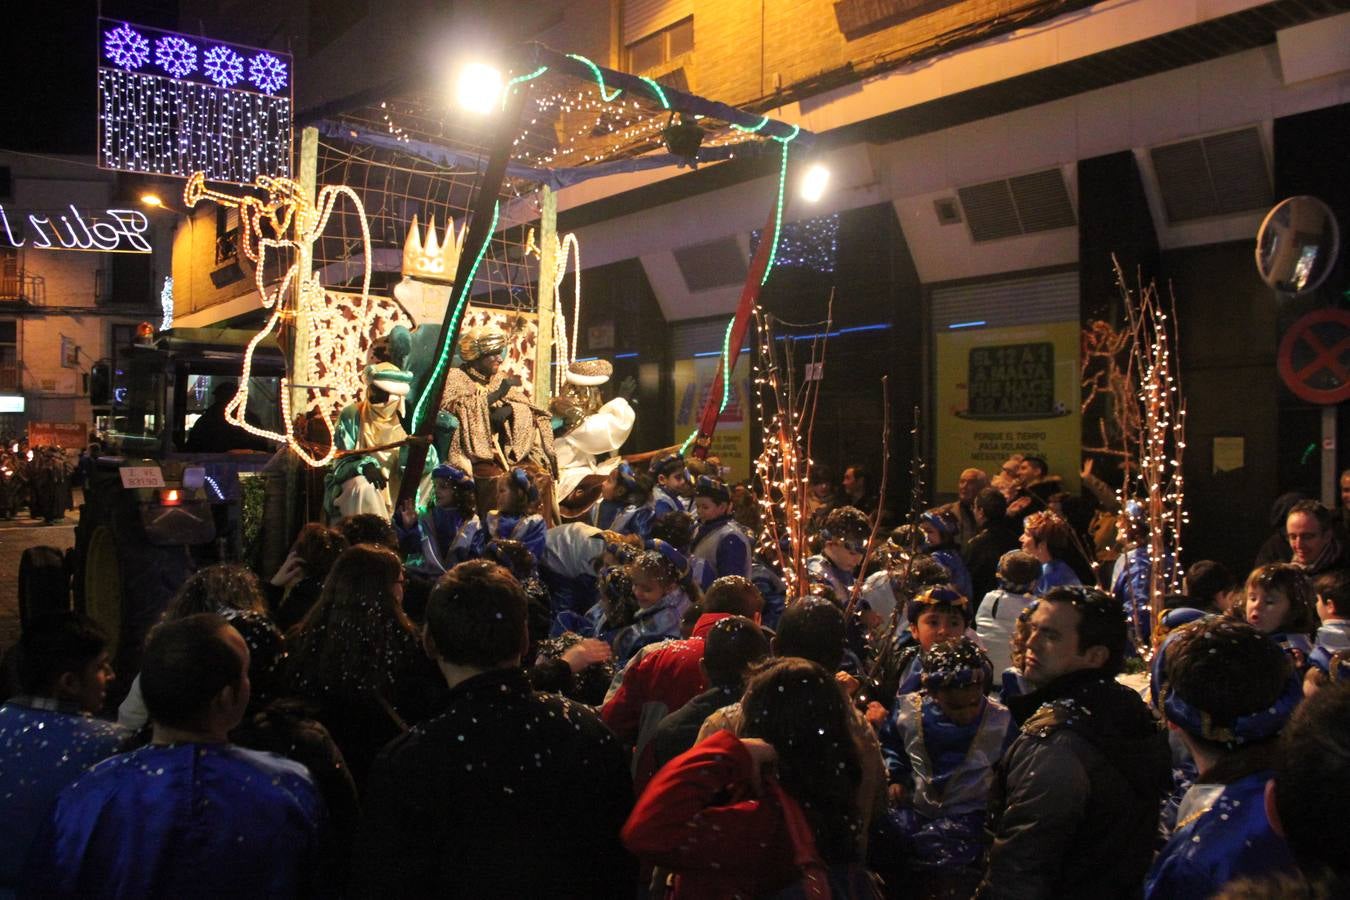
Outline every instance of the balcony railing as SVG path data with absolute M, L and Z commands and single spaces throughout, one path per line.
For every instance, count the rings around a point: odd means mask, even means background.
M 22 270 L 0 273 L 0 302 L 25 302 L 36 305 L 45 305 L 45 279 L 42 275 L 29 274 Z

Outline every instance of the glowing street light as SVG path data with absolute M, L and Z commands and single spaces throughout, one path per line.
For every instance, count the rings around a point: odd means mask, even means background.
M 474 113 L 481 114 L 491 113 L 498 105 L 504 84 L 502 73 L 494 67 L 481 62 L 472 62 L 464 65 L 459 71 L 456 84 L 456 99 L 459 105 Z
M 813 203 L 821 199 L 824 194 L 830 179 L 830 171 L 824 164 L 816 162 L 811 164 L 806 170 L 799 185 L 799 194 L 804 201 Z
M 145 193 L 140 198 L 140 202 L 145 205 L 152 207 L 161 208 L 165 205 L 163 201 L 157 194 L 151 193 Z

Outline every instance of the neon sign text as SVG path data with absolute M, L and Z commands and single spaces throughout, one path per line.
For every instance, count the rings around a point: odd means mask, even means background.
M 63 212 L 51 215 L 35 212 L 28 213 L 25 220 L 12 220 L 2 204 L 0 204 L 0 244 L 18 248 L 103 252 L 150 253 L 152 248 L 148 239 L 149 220 L 143 212 L 130 209 L 108 209 L 101 214 L 86 214 L 70 204 L 69 215 Z

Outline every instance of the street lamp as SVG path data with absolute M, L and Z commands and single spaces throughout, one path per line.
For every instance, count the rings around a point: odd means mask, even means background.
M 165 205 L 163 200 L 157 194 L 148 192 L 141 195 L 140 202 L 147 206 L 158 208 L 163 208 Z
M 804 201 L 812 203 L 819 201 L 823 196 L 830 180 L 830 171 L 824 164 L 816 162 L 808 166 L 801 179 L 799 186 L 799 194 Z

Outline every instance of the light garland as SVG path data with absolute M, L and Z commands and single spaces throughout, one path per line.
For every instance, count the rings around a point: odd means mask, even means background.
M 602 98 L 607 102 L 614 101 L 622 92 L 622 88 L 617 88 L 610 92 L 606 87 L 603 74 L 597 64 L 582 55 L 568 53 L 567 57 L 581 62 L 589 68 L 595 77 Z
M 1152 282 L 1134 294 L 1126 287 L 1123 272 L 1116 266 L 1117 281 L 1125 303 L 1131 337 L 1132 369 L 1138 373 L 1138 392 L 1135 400 L 1139 408 L 1138 467 L 1135 483 L 1147 522 L 1148 576 L 1148 602 L 1155 627 L 1164 611 L 1164 596 L 1179 591 L 1182 577 L 1179 562 L 1182 552 L 1182 530 L 1189 520 L 1184 504 L 1185 402 L 1179 387 L 1178 367 L 1172 348 L 1174 325 L 1169 324 L 1169 313 Z M 1141 650 L 1149 645 L 1151 636 L 1142 633 L 1137 606 L 1132 624 L 1136 644 Z M 1129 486 L 1122 490 L 1122 502 Z
M 250 185 L 260 176 L 286 176 L 290 173 L 293 130 L 289 55 L 283 54 L 102 20 L 103 40 L 98 75 L 98 166 L 108 169 L 185 177 L 202 170 L 212 180 Z
M 98 166 L 116 170 L 185 177 L 202 170 L 213 182 L 250 183 L 260 176 L 286 176 L 291 170 L 292 108 L 290 99 L 224 89 L 194 81 L 182 81 L 113 69 L 101 69 L 98 74 L 99 114 Z
M 173 276 L 167 276 L 164 281 L 160 295 L 160 301 L 162 313 L 162 319 L 158 331 L 165 331 L 171 328 L 173 323 L 174 298 L 173 293 Z
M 266 193 L 266 201 L 252 196 L 233 196 L 205 188 L 205 173 L 197 172 L 190 177 L 183 196 L 189 209 L 205 199 L 240 210 L 241 248 L 255 266 L 255 282 L 263 308 L 273 311 L 263 328 L 246 345 L 243 368 L 235 395 L 226 406 L 226 421 L 255 435 L 287 443 L 307 464 L 318 467 L 330 462 L 336 451 L 336 424 L 343 409 L 361 396 L 365 359 L 360 349 L 375 316 L 370 293 L 372 243 L 364 208 L 357 193 L 347 186 L 324 186 L 312 205 L 300 185 L 290 179 L 259 177 L 256 187 Z M 292 384 L 289 378 L 281 378 L 280 395 L 284 432 L 277 432 L 251 425 L 245 417 L 254 352 L 262 340 L 278 331 L 288 318 L 299 336 L 308 335 L 308 344 L 295 346 L 292 363 L 305 362 L 307 370 L 322 371 L 322 384 Z M 313 271 L 300 272 L 300 256 L 312 257 L 312 247 L 326 227 L 340 197 L 347 197 L 355 206 L 362 233 L 363 282 L 360 296 L 328 294 Z M 291 395 L 293 388 L 305 390 L 304 414 L 315 414 L 328 430 L 327 450 L 320 457 L 311 453 L 308 445 L 296 437 Z M 268 254 L 272 250 L 289 250 L 298 256 L 271 291 L 265 282 Z M 294 285 L 293 303 L 286 302 Z
M 137 71 L 151 61 L 150 40 L 140 32 L 145 31 L 159 35 L 154 42 L 154 63 L 166 74 L 175 79 L 183 79 L 198 73 L 198 55 L 211 63 L 200 76 L 210 80 L 220 87 L 229 89 L 242 78 L 244 58 L 236 49 L 245 50 L 249 55 L 249 81 L 260 91 L 271 94 L 288 85 L 290 68 L 290 55 L 217 42 L 200 42 L 194 37 L 142 27 L 138 30 L 126 22 L 116 23 L 106 19 L 100 21 L 104 26 L 115 25 L 104 31 L 103 60 L 112 67 L 126 71 Z
M 834 214 L 782 224 L 777 257 L 777 265 L 805 268 L 824 273 L 834 273 L 837 257 L 840 214 Z M 762 229 L 756 229 L 752 234 L 751 253 L 765 234 Z

